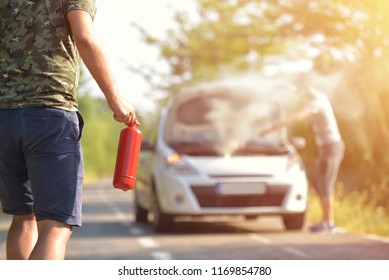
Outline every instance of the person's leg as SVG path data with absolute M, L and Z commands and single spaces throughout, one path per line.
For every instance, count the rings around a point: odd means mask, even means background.
M 325 147 L 319 147 L 318 153 L 318 157 L 316 163 L 314 175 L 314 187 L 317 195 L 318 195 L 321 208 L 321 214 L 322 218 L 319 224 L 313 226 L 313 228 L 320 227 L 325 220 L 326 214 L 329 208 L 329 204 L 326 198 L 327 196 L 325 192 L 327 188 L 326 179 L 328 163 L 327 153 Z
M 34 214 L 28 214 L 26 215 L 14 215 L 10 228 L 8 232 L 6 246 L 6 258 L 9 260 L 27 260 L 29 257 L 36 243 L 38 234 L 36 221 Z
M 66 248 L 72 232 L 72 226 L 67 225 L 63 223 L 52 220 L 43 220 L 38 222 L 38 227 L 39 237 L 37 242 L 29 258 L 31 260 L 62 260 L 65 258 Z
M 333 230 L 335 224 L 334 217 L 334 192 L 338 171 L 343 158 L 344 148 L 343 142 L 342 142 L 320 147 L 319 152 L 316 169 L 315 180 L 315 185 L 316 191 L 319 197 L 322 210 L 322 221 L 317 225 L 311 227 L 311 231 L 319 231 L 327 229 Z
M 320 198 L 322 209 L 322 213 L 323 219 L 321 220 L 327 223 L 327 224 L 332 225 L 334 224 L 334 200 L 333 195 L 323 195 L 325 196 L 320 196 Z
M 29 137 L 25 144 L 27 150 L 26 161 L 32 191 L 34 195 L 34 212 L 37 220 L 38 230 L 38 241 L 29 259 L 64 259 L 68 242 L 71 235 L 73 226 L 81 226 L 82 183 L 84 174 L 81 147 L 80 143 L 81 131 L 79 124 L 79 119 L 76 113 L 51 108 L 25 109 L 24 127 L 28 128 L 35 127 L 34 131 L 29 129 L 26 133 Z M 43 117 L 46 125 L 40 125 Z
M 339 169 L 343 158 L 344 152 L 344 142 L 339 142 L 328 146 L 325 151 L 327 159 L 327 163 L 322 171 L 324 176 L 323 177 L 323 192 L 320 193 L 320 198 L 323 211 L 323 221 L 330 225 L 334 225 L 334 197 L 335 187 L 337 179 Z
M 22 126 L 20 121 L 21 117 L 22 109 L 14 109 L 10 110 L 2 109 L 0 111 L 0 199 L 2 212 L 13 216 L 12 222 L 8 232 L 6 244 L 6 259 L 28 259 L 37 239 L 37 228 L 35 216 L 33 213 L 33 199 L 24 158 L 21 135 Z

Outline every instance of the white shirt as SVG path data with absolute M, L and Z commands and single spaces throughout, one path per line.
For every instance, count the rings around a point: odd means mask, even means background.
M 334 113 L 332 107 L 328 98 L 325 94 L 315 94 L 315 95 L 308 105 L 312 113 L 312 123 L 315 140 L 318 146 L 338 142 L 342 140 L 338 127 Z

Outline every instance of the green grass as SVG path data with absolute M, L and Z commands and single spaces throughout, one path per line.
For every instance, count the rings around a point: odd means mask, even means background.
M 335 221 L 338 226 L 347 229 L 347 231 L 352 232 L 364 233 L 376 235 L 384 237 L 389 237 L 389 218 L 385 209 L 383 206 L 377 206 L 377 201 L 371 198 L 371 196 L 366 192 L 355 191 L 346 194 L 344 191 L 344 187 L 342 183 L 338 183 L 336 187 L 335 202 Z M 308 222 L 310 223 L 319 221 L 321 217 L 321 209 L 318 198 L 311 187 L 309 195 L 308 212 Z

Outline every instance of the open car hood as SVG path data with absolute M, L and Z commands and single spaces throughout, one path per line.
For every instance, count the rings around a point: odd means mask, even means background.
M 210 147 L 216 148 L 217 154 L 224 155 L 230 155 L 235 153 L 250 142 L 265 144 L 271 146 L 283 146 L 286 141 L 285 130 L 277 130 L 264 136 L 258 135 L 262 130 L 281 120 L 283 116 L 282 108 L 278 102 L 273 99 L 264 98 L 263 94 L 257 90 L 251 88 L 247 88 L 226 86 L 220 86 L 208 87 L 204 86 L 188 90 L 176 96 L 171 105 L 169 110 L 164 134 L 165 142 L 174 149 L 180 150 L 179 142 L 183 145 L 195 146 L 197 142 L 200 146 L 207 142 Z M 209 155 L 206 151 L 203 155 Z

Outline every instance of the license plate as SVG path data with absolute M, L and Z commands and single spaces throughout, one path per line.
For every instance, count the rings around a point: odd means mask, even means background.
M 257 195 L 266 193 L 266 186 L 265 184 L 257 183 L 219 183 L 215 185 L 216 191 L 216 192 L 223 195 L 244 195 L 255 194 Z

